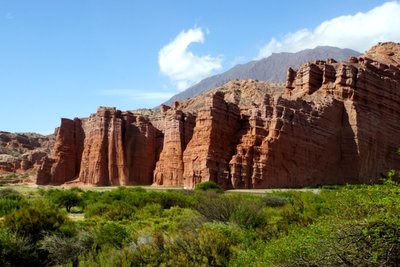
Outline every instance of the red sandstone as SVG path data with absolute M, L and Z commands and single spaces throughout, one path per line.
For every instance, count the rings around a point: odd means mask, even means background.
M 38 184 L 60 184 L 74 180 L 85 184 L 102 185 L 147 184 L 193 187 L 200 182 L 212 180 L 227 188 L 303 187 L 322 184 L 361 183 L 373 182 L 390 168 L 400 168 L 400 158 L 394 153 L 400 145 L 400 44 L 384 43 L 374 47 L 363 56 L 350 58 L 348 62 L 337 62 L 333 60 L 311 62 L 302 66 L 297 70 L 289 69 L 287 82 L 284 90 L 274 92 L 271 84 L 254 81 L 232 81 L 223 86 L 201 96 L 179 103 L 175 103 L 174 107 L 161 106 L 160 111 L 139 114 L 102 107 L 88 118 L 71 120 L 63 119 L 57 132 L 56 143 L 50 157 L 43 162 L 38 174 Z

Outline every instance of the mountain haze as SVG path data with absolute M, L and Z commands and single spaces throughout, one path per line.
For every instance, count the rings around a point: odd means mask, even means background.
M 360 56 L 359 52 L 349 49 L 344 49 L 328 46 L 319 46 L 313 49 L 308 49 L 293 53 L 284 52 L 280 53 L 275 53 L 268 57 L 258 60 L 251 61 L 247 63 L 237 65 L 223 73 L 209 77 L 190 87 L 184 91 L 177 94 L 164 103 L 169 106 L 175 101 L 183 100 L 198 95 L 203 92 L 222 85 L 231 80 L 238 79 L 250 79 L 273 82 L 284 82 L 286 78 L 286 72 L 289 67 L 296 68 L 309 61 L 318 60 L 324 60 L 328 58 L 332 58 L 338 61 L 347 60 L 349 56 Z

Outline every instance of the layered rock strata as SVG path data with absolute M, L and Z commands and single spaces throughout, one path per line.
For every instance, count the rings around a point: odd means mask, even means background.
M 205 108 L 201 109 L 198 113 L 196 124 L 192 138 L 183 154 L 184 172 L 184 183 L 185 187 L 192 188 L 197 184 L 202 182 L 211 180 L 216 182 L 226 188 L 231 187 L 229 171 L 229 162 L 234 152 L 234 145 L 236 142 L 236 133 L 241 129 L 240 111 L 237 105 L 231 103 L 227 103 L 224 99 L 224 94 L 220 92 L 216 93 L 206 98 L 206 103 Z
M 153 170 L 155 166 L 157 146 L 156 138 L 158 131 L 147 119 L 141 116 L 136 116 L 129 112 L 122 112 L 113 108 L 100 107 L 96 113 L 87 118 L 70 120 L 62 119 L 61 126 L 57 131 L 56 142 L 51 156 L 43 164 L 38 173 L 37 184 L 61 184 L 79 178 L 79 182 L 96 185 L 151 184 Z
M 0 131 L 0 173 L 20 173 L 33 172 L 38 169 L 46 155 L 49 153 L 54 143 L 54 136 L 52 135 L 47 136 L 31 133 L 12 133 Z
M 154 171 L 154 185 L 175 186 L 182 186 L 184 169 L 183 158 L 183 153 L 192 137 L 195 124 L 195 118 L 191 113 L 186 114 L 178 109 L 168 109 L 163 112 L 164 117 L 162 121 L 163 124 L 161 128 L 164 129 L 163 144 L 163 148 L 161 152 Z
M 337 62 L 333 59 L 311 62 L 302 66 L 297 70 L 289 69 L 285 90 L 274 90 L 278 86 L 256 81 L 233 81 L 204 95 L 179 103 L 175 103 L 174 107 L 161 106 L 160 112 L 150 111 L 141 115 L 109 108 L 100 108 L 97 113 L 86 119 L 62 120 L 51 157 L 45 161 L 38 173 L 38 184 L 61 183 L 73 180 L 94 185 L 144 184 L 193 187 L 200 182 L 212 180 L 227 188 L 301 187 L 323 184 L 361 183 L 374 182 L 391 168 L 400 168 L 400 158 L 395 152 L 400 145 L 400 44 L 384 43 L 374 47 L 363 56 L 350 58 L 348 62 Z

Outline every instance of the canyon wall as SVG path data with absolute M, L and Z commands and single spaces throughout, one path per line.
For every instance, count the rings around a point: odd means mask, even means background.
M 227 103 L 224 99 L 224 94 L 220 92 L 216 93 L 206 98 L 205 107 L 198 112 L 195 126 L 193 136 L 183 154 L 184 174 L 184 183 L 185 187 L 192 188 L 197 184 L 202 182 L 211 180 L 216 182 L 226 188 L 230 188 L 229 165 L 229 161 L 233 154 L 236 134 L 241 128 L 240 111 L 238 106 L 231 103 Z
M 139 113 L 122 112 L 113 108 L 101 108 L 88 118 L 71 120 L 63 119 L 56 135 L 56 143 L 50 156 L 44 160 L 38 172 L 37 183 L 42 184 L 60 184 L 73 181 L 81 183 L 99 185 L 148 184 L 193 188 L 198 183 L 210 180 L 215 181 L 225 188 L 253 188 L 298 187 L 326 184 L 361 183 L 374 182 L 391 168 L 400 168 L 400 158 L 395 152 L 400 145 L 400 44 L 384 43 L 374 47 L 363 56 L 350 58 L 348 62 L 337 62 L 333 59 L 311 62 L 302 66 L 297 70 L 289 69 L 286 85 L 282 90 L 268 90 L 276 85 L 251 80 L 230 82 L 203 95 L 176 104 L 172 108 L 162 105 L 159 111 L 151 111 Z
M 195 124 L 195 118 L 191 113 L 186 114 L 178 109 L 169 109 L 163 112 L 164 117 L 162 121 L 163 125 L 162 129 L 164 129 L 163 144 L 163 148 L 161 152 L 154 171 L 154 185 L 174 186 L 178 186 L 182 185 L 184 172 L 183 154 L 189 142 L 192 138 Z
M 75 180 L 84 184 L 103 185 L 119 185 L 138 184 L 143 185 L 152 183 L 152 176 L 157 158 L 158 145 L 156 139 L 159 132 L 147 119 L 141 116 L 136 116 L 129 112 L 122 112 L 113 108 L 100 107 L 97 112 L 88 118 L 71 120 L 63 119 L 56 135 L 56 143 L 51 154 L 42 165 L 38 172 L 37 184 L 61 184 Z

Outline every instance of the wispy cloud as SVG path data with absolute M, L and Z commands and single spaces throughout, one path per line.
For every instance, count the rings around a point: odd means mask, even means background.
M 258 58 L 268 57 L 274 52 L 295 52 L 309 48 L 313 48 L 319 45 L 326 45 L 335 46 L 343 48 L 350 48 L 362 52 L 378 42 L 389 41 L 400 42 L 400 1 L 387 2 L 364 13 L 360 12 L 354 15 L 342 16 L 331 19 L 323 22 L 314 29 L 302 29 L 293 33 L 289 33 L 280 39 L 272 38 L 270 42 L 259 50 Z
M 163 47 L 159 52 L 159 65 L 161 73 L 169 77 L 175 86 L 181 91 L 198 82 L 202 79 L 211 75 L 213 71 L 220 69 L 222 66 L 222 60 L 221 56 L 213 57 L 209 55 L 201 56 L 194 55 L 188 48 L 191 43 L 204 43 L 205 39 L 205 35 L 202 29 L 196 27 L 185 31 L 183 31 L 178 34 L 173 41 Z M 209 33 L 207 29 L 205 33 Z
M 164 100 L 169 98 L 173 96 L 173 92 L 160 91 L 150 92 L 145 92 L 137 90 L 131 89 L 110 89 L 108 90 L 101 90 L 96 92 L 96 94 L 102 96 L 115 97 L 128 98 L 136 100 Z

